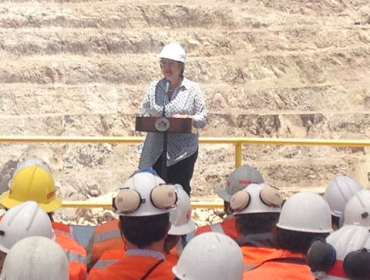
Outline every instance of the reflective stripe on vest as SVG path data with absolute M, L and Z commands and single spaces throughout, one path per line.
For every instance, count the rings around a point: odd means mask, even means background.
M 225 233 L 222 227 L 221 223 L 217 223 L 215 224 L 211 224 L 210 227 L 212 232 L 214 232 L 218 233 L 226 235 L 225 234 Z
M 121 238 L 121 234 L 119 230 L 120 229 L 113 229 L 106 232 L 101 233 L 97 235 L 95 235 L 94 239 L 94 243 L 97 243 L 106 240 L 116 238 Z
M 251 270 L 258 266 L 259 265 L 244 265 L 244 272 L 247 271 Z
M 68 261 L 69 262 L 73 262 L 80 263 L 86 265 L 86 256 L 84 256 L 78 253 L 73 252 L 68 250 L 64 250 L 66 254 Z
M 104 269 L 108 266 L 110 265 L 118 262 L 118 259 L 113 259 L 109 260 L 100 260 L 95 264 L 93 268 L 96 269 Z

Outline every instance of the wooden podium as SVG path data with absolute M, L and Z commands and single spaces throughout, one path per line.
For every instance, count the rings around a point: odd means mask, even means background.
M 160 174 L 163 180 L 166 181 L 167 179 L 167 153 L 168 133 L 197 133 L 197 129 L 193 127 L 193 118 L 181 118 L 159 117 L 150 117 L 136 116 L 135 131 L 148 132 L 153 132 L 162 133 L 164 138 L 163 144 L 162 161 L 162 174 Z

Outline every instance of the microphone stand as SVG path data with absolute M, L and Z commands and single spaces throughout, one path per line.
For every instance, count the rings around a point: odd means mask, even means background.
M 163 180 L 167 183 L 167 154 L 168 146 L 167 148 L 168 142 L 168 132 L 167 130 L 163 132 L 163 144 L 162 161 L 161 176 Z M 166 118 L 165 113 L 165 99 L 167 96 L 168 101 L 170 101 L 168 97 L 168 92 L 170 88 L 170 84 L 171 85 L 169 81 L 166 81 L 165 88 L 165 96 L 163 100 L 163 106 L 162 117 L 165 118 Z

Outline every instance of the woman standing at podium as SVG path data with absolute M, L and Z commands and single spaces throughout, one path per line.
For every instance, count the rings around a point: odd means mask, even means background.
M 178 43 L 170 43 L 165 46 L 159 55 L 160 61 L 160 66 L 163 76 L 161 80 L 151 83 L 147 91 L 145 99 L 142 104 L 141 113 L 142 116 L 192 118 L 194 128 L 202 128 L 206 125 L 207 117 L 205 102 L 202 93 L 198 84 L 185 78 L 184 76 L 185 62 L 185 51 Z M 199 147 L 198 134 L 182 133 L 168 133 L 167 152 L 167 175 L 166 182 L 169 183 L 182 185 L 185 191 L 190 195 L 190 181 L 192 177 Z M 163 133 L 159 133 L 149 132 L 145 140 L 140 161 L 139 168 L 153 168 L 160 176 L 162 173 Z

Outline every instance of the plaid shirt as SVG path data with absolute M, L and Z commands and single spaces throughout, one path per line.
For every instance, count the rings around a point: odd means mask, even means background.
M 184 78 L 181 84 L 173 93 L 171 100 L 166 96 L 164 79 L 154 82 L 150 85 L 143 103 L 140 114 L 146 116 L 161 117 L 163 112 L 163 108 L 165 105 L 165 116 L 170 117 L 176 114 L 190 115 L 193 116 L 193 126 L 197 128 L 203 128 L 207 121 L 207 116 L 205 102 L 202 93 L 198 84 L 189 80 Z M 168 133 L 167 166 L 175 164 L 179 161 L 191 156 L 198 150 L 198 142 L 199 134 Z M 148 168 L 153 166 L 163 152 L 163 133 L 147 133 L 142 152 L 140 161 L 139 168 Z

